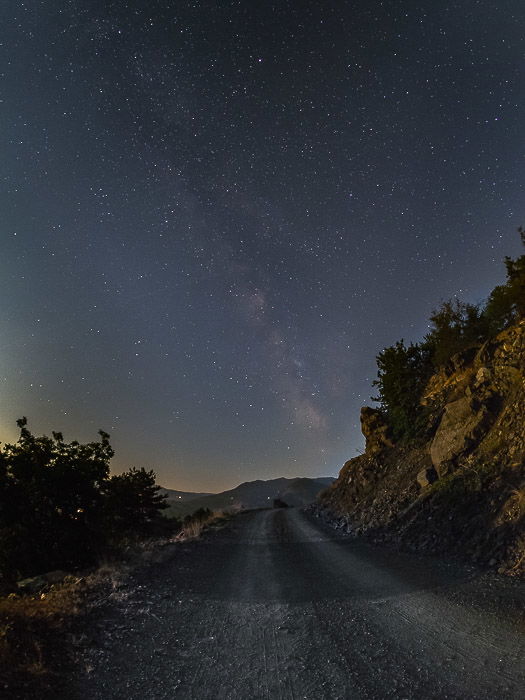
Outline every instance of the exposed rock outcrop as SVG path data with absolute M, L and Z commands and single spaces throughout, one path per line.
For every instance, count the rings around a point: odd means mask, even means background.
M 425 488 L 429 486 L 435 482 L 439 477 L 436 471 L 433 467 L 426 467 L 418 473 L 416 480 L 421 488 Z
M 377 539 L 403 541 L 407 546 L 445 552 L 455 552 L 491 566 L 503 572 L 525 573 L 525 320 L 477 348 L 472 348 L 454 357 L 430 379 L 422 400 L 428 416 L 428 424 L 424 439 L 412 446 L 394 446 L 382 413 L 369 407 L 361 410 L 361 422 L 366 441 L 366 453 L 344 464 L 336 482 L 321 495 L 320 507 L 339 521 L 343 520 L 356 533 L 368 533 Z
M 370 455 L 378 454 L 386 447 L 394 447 L 390 434 L 390 429 L 381 411 L 370 407 L 362 407 L 360 418 L 362 432 L 366 440 L 366 453 Z
M 447 404 L 435 435 L 430 446 L 430 454 L 433 465 L 439 475 L 445 474 L 461 455 L 465 454 L 475 446 L 487 431 L 494 419 L 493 415 L 486 405 L 468 395 Z

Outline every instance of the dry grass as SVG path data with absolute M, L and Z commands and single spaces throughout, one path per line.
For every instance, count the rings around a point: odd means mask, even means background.
M 133 567 L 131 563 L 108 559 L 95 570 L 81 578 L 69 575 L 63 584 L 50 586 L 43 592 L 34 595 L 12 594 L 0 598 L 0 697 L 4 700 L 35 698 L 40 700 L 57 698 L 62 680 L 72 672 L 75 648 L 83 637 L 82 620 L 93 610 L 111 600 L 119 602 L 129 595 L 123 586 L 126 576 Z
M 37 596 L 20 596 L 12 594 L 4 598 L 0 598 L 0 673 L 3 683 L 3 698 L 45 697 L 56 683 L 58 672 L 67 660 L 66 642 L 67 634 L 82 608 L 82 596 L 75 579 L 61 586 L 53 586 L 48 591 Z
M 196 518 L 184 523 L 183 528 L 177 539 L 185 539 L 186 540 L 199 538 L 204 530 L 214 525 L 218 525 L 226 521 L 230 516 L 229 514 L 223 511 L 214 511 L 204 518 Z
M 74 661 L 74 650 L 83 634 L 80 630 L 83 618 L 94 609 L 102 605 L 108 600 L 119 601 L 128 595 L 121 586 L 132 565 L 127 562 L 115 560 L 106 560 L 98 568 L 82 577 L 68 576 L 62 584 L 48 586 L 44 591 L 34 595 L 22 594 L 11 594 L 0 599 L 0 697 L 4 700 L 35 698 L 41 699 L 58 697 L 62 679 L 70 674 Z
M 35 595 L 13 594 L 0 598 L 0 699 L 5 700 L 57 698 L 61 680 L 67 673 L 72 664 L 76 640 L 82 637 L 81 623 L 83 617 L 108 601 L 124 601 L 129 594 L 124 581 L 132 569 L 152 560 L 160 560 L 169 554 L 168 544 L 178 541 L 198 538 L 207 527 L 219 526 L 232 516 L 220 511 L 185 523 L 179 535 L 131 543 L 121 557 L 103 560 L 97 569 L 80 578 L 73 576 L 67 577 L 63 584 L 50 586 L 43 592 Z

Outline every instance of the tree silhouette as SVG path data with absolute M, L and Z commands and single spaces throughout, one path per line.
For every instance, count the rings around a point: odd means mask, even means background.
M 53 432 L 51 438 L 46 436 L 36 437 L 28 430 L 25 416 L 17 421 L 20 431 L 20 438 L 15 445 L 6 444 L 0 452 L 0 570 L 12 577 L 41 573 L 56 568 L 72 568 L 94 563 L 107 546 L 123 535 L 145 534 L 161 516 L 166 504 L 156 485 L 154 472 L 141 469 L 132 469 L 118 476 L 110 476 L 110 461 L 114 454 L 107 433 L 99 431 L 100 440 L 83 445 L 76 441 L 67 443 L 60 432 Z
M 107 514 L 113 526 L 120 531 L 138 530 L 145 532 L 158 519 L 160 511 L 168 507 L 166 502 L 167 496 L 159 493 L 160 487 L 155 484 L 155 473 L 151 470 L 132 468 L 122 474 L 113 476 L 106 483 L 105 490 Z

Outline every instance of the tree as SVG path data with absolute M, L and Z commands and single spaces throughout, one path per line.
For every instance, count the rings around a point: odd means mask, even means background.
M 143 468 L 139 469 L 133 468 L 119 475 L 115 475 L 110 478 L 105 487 L 106 509 L 108 519 L 118 532 L 130 531 L 147 532 L 160 518 L 162 510 L 169 506 L 166 502 L 167 496 L 159 493 L 161 487 L 155 484 L 156 476 L 153 470 L 147 471 Z
M 456 299 L 443 302 L 439 308 L 433 312 L 430 317 L 431 329 L 425 338 L 426 343 L 432 348 L 432 361 L 436 368 L 445 364 L 451 356 L 483 341 L 486 335 L 486 325 L 482 310 L 478 306 L 462 302 Z
M 525 315 L 525 254 L 515 259 L 505 257 L 506 276 L 507 278 L 505 284 L 495 287 L 489 296 L 485 310 L 488 334 L 493 336 Z M 525 246 L 525 231 L 521 226 L 518 230 L 523 244 Z
M 95 563 L 101 554 L 128 534 L 141 535 L 151 533 L 158 524 L 160 531 L 169 530 L 170 523 L 159 515 L 167 505 L 155 482 L 155 472 L 134 468 L 118 476 L 110 476 L 110 461 L 114 454 L 107 433 L 99 430 L 100 440 L 86 444 L 65 442 L 61 433 L 53 432 L 52 438 L 46 436 L 36 437 L 28 430 L 26 417 L 17 421 L 21 436 L 15 445 L 5 445 L 0 452 L 0 569 L 10 577 L 30 575 L 54 569 L 72 569 Z
M 378 379 L 372 383 L 378 388 L 378 395 L 374 400 L 379 402 L 388 422 L 392 429 L 394 439 L 399 440 L 414 437 L 421 427 L 422 410 L 420 404 L 420 399 L 432 371 L 431 356 L 432 349 L 427 343 L 405 345 L 402 339 L 393 345 L 384 349 L 376 358 L 378 369 Z
M 515 320 L 516 314 L 512 291 L 507 284 L 495 286 L 488 298 L 485 310 L 485 317 L 487 325 L 487 336 L 492 337 L 512 324 Z
M 53 438 L 33 436 L 27 427 L 27 418 L 16 421 L 21 430 L 18 442 L 14 445 L 5 445 L 1 453 L 0 484 L 0 563 L 9 569 L 23 573 L 41 572 L 51 568 L 64 568 L 75 564 L 86 563 L 94 559 L 101 543 L 101 532 L 99 525 L 103 498 L 100 488 L 109 475 L 109 462 L 113 454 L 108 435 L 100 430 L 101 441 L 82 445 L 77 442 L 65 443 L 60 433 L 53 433 Z

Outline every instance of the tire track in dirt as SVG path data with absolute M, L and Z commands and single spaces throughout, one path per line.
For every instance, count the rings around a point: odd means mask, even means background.
M 317 526 L 299 511 L 282 509 L 239 515 L 224 530 L 207 534 L 202 541 L 175 546 L 169 559 L 134 573 L 125 585 L 120 600 L 113 601 L 93 623 L 90 640 L 81 657 L 83 672 L 70 681 L 66 697 L 87 700 L 146 700 L 167 698 L 205 700 L 289 699 L 442 698 L 519 698 L 525 683 L 523 634 L 512 615 L 524 585 L 480 576 L 473 569 L 364 545 Z M 509 602 L 505 610 L 494 605 L 495 595 Z

